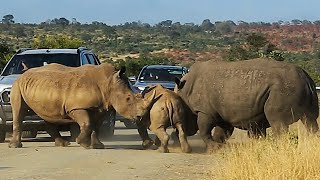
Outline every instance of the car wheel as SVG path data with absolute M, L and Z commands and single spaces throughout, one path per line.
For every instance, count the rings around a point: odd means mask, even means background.
M 74 123 L 70 125 L 70 134 L 71 136 L 70 141 L 75 142 L 77 137 L 79 136 L 80 132 L 80 128 L 78 124 L 76 123 Z
M 129 121 L 131 120 L 126 120 L 125 119 L 124 124 L 127 128 L 133 129 L 137 128 L 137 125 L 133 122 Z
M 3 143 L 5 141 L 6 135 L 6 130 L 3 128 L 1 128 L 0 131 L 0 143 Z
M 25 138 L 35 138 L 37 135 L 37 130 L 32 130 L 28 131 L 23 131 L 22 133 L 22 137 Z
M 99 134 L 99 138 L 104 139 L 108 138 L 114 135 L 115 124 L 116 118 L 116 111 L 114 110 L 110 110 L 110 113 L 108 113 L 104 120 L 104 121 L 101 127 L 100 128 Z

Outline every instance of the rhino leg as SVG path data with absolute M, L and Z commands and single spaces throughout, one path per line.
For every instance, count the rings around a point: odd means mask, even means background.
M 175 125 L 177 129 L 179 132 L 179 138 L 181 146 L 182 152 L 189 153 L 192 151 L 190 146 L 187 140 L 187 138 L 184 132 L 184 129 L 181 123 L 178 123 Z
M 91 143 L 90 148 L 95 149 L 103 149 L 105 148 L 103 143 L 98 139 L 97 131 L 95 129 L 93 132 L 92 130 L 91 137 Z
M 70 117 L 78 123 L 80 127 L 80 133 L 78 137 L 76 138 L 76 142 L 81 146 L 85 148 L 90 148 L 91 142 L 92 126 L 91 128 L 89 113 L 85 110 L 74 110 L 70 112 Z
M 16 87 L 12 89 L 11 96 L 12 113 L 13 119 L 13 130 L 12 139 L 10 140 L 9 147 L 12 148 L 18 148 L 22 147 L 21 139 L 22 131 L 22 121 L 25 116 L 26 112 L 26 108 L 27 106 L 23 99 L 21 95 L 21 93 L 17 84 L 14 84 L 14 87 Z
M 317 117 L 315 118 L 311 116 L 310 117 L 307 113 L 306 117 L 303 117 L 301 120 L 304 125 L 309 133 L 317 133 L 319 129 L 319 127 L 317 121 Z
M 103 149 L 105 148 L 103 143 L 99 140 L 100 127 L 101 127 L 104 120 L 103 118 L 99 118 L 93 122 L 95 122 L 94 125 L 93 123 L 94 129 L 91 134 L 91 146 L 89 146 L 93 149 Z
M 179 141 L 179 132 L 177 128 L 174 132 L 173 130 L 171 134 L 170 133 L 170 137 L 173 141 L 173 144 L 171 144 L 175 147 L 181 146 L 180 142 Z
M 198 115 L 198 123 L 199 131 L 200 135 L 204 142 L 206 146 L 208 152 L 209 151 L 215 151 L 215 150 L 220 148 L 222 144 L 223 143 L 220 143 L 213 141 L 212 135 L 211 133 L 215 125 L 214 126 L 212 118 L 203 113 L 199 112 Z
M 46 123 L 46 130 L 49 135 L 53 138 L 55 142 L 55 146 L 59 146 L 64 147 L 70 145 L 70 142 L 69 142 L 61 137 L 61 135 L 58 130 L 57 125 L 47 122 Z
M 213 139 L 213 141 L 220 143 L 225 143 L 227 139 L 231 136 L 234 130 L 234 127 L 230 125 L 219 125 L 214 128 L 214 132 L 212 137 Z
M 153 131 L 159 139 L 161 142 L 161 146 L 158 148 L 159 152 L 166 153 L 170 152 L 169 151 L 168 146 L 169 139 L 169 135 L 166 133 L 165 128 L 161 127 L 162 128 L 155 129 L 151 129 L 151 131 Z
M 21 128 L 22 124 L 22 120 L 24 116 L 23 116 L 21 112 L 13 112 L 13 130 L 12 139 L 11 139 L 9 144 L 9 148 L 21 148 L 22 146 L 21 140 L 22 130 Z
M 161 145 L 161 142 L 159 138 L 156 136 L 154 144 L 158 147 L 162 146 Z
M 142 122 L 138 122 L 140 123 L 137 123 L 138 132 L 143 142 L 142 143 L 142 147 L 145 149 L 147 149 L 153 145 L 155 143 L 152 140 L 149 136 L 149 133 L 148 135 L 146 124 L 145 126 Z

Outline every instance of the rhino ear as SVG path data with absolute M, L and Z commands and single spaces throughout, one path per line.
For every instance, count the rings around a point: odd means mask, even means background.
M 122 66 L 120 70 L 119 71 L 115 73 L 114 78 L 121 78 L 125 72 L 126 70 L 125 66 Z
M 182 89 L 184 86 L 186 82 L 185 80 L 181 81 L 177 76 L 175 79 L 176 86 L 177 84 L 178 89 Z
M 126 67 L 125 66 L 121 66 L 121 68 L 119 74 L 120 76 L 125 73 L 126 69 Z

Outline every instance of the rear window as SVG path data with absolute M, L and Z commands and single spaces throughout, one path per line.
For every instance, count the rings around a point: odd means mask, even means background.
M 143 70 L 140 77 L 139 78 L 140 81 L 174 81 L 175 79 L 175 77 L 181 78 L 183 75 L 183 69 L 181 68 L 147 68 Z
M 5 68 L 2 75 L 7 76 L 5 75 L 17 74 L 21 74 L 27 69 L 43 66 L 47 64 L 54 63 L 56 63 L 72 67 L 76 67 L 80 66 L 79 57 L 77 54 L 26 54 L 24 55 L 15 55 L 13 58 Z

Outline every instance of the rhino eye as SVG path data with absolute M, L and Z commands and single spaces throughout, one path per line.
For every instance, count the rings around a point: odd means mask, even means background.
M 126 99 L 127 102 L 131 100 L 130 99 L 132 98 L 128 97 Z

